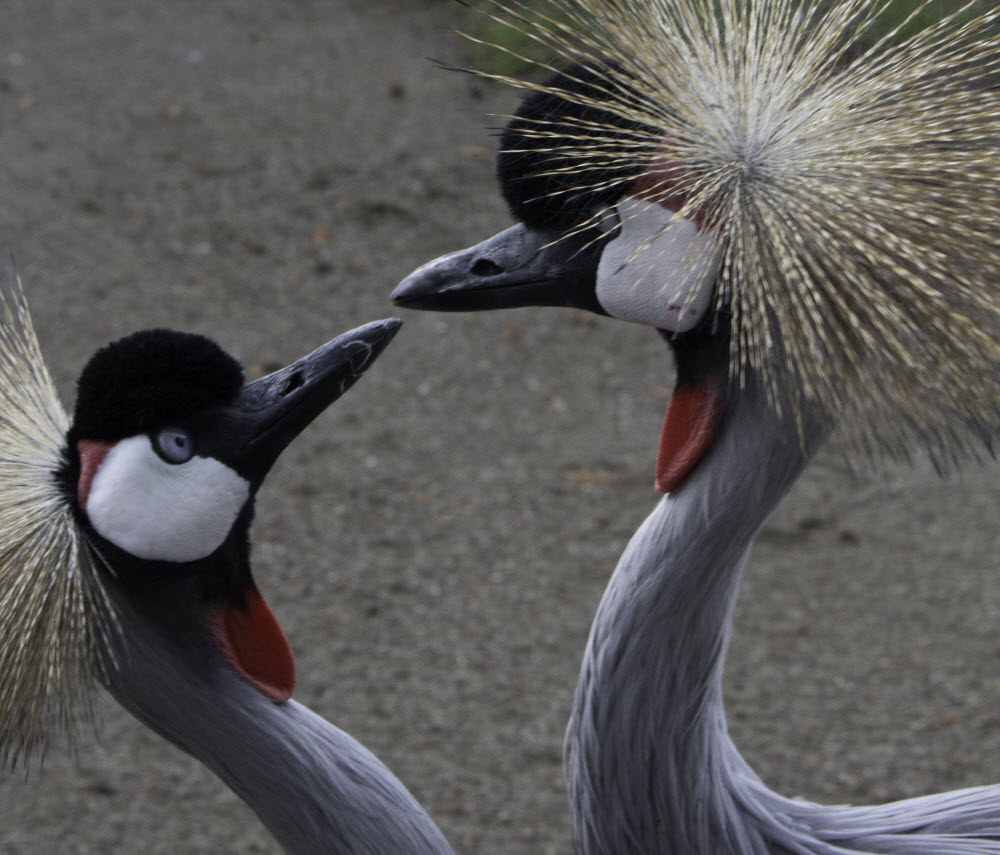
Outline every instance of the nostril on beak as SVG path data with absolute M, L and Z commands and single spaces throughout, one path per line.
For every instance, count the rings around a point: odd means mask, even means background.
M 283 397 L 289 395 L 290 393 L 304 385 L 304 379 L 301 372 L 296 371 L 285 381 L 280 393 Z
M 486 258 L 480 258 L 473 264 L 471 272 L 475 275 L 484 277 L 495 276 L 504 273 L 503 269 L 491 260 Z

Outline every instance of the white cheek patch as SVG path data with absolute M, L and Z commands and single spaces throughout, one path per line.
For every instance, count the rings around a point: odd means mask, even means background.
M 168 464 L 155 453 L 147 436 L 139 435 L 120 441 L 107 453 L 94 476 L 84 509 L 95 530 L 106 539 L 139 559 L 186 562 L 206 557 L 222 544 L 249 496 L 250 483 L 218 460 L 196 456 L 182 465 Z
M 617 205 L 621 226 L 620 235 L 609 243 L 602 254 L 597 274 L 597 297 L 602 307 L 613 317 L 674 332 L 683 332 L 691 329 L 703 318 L 709 307 L 722 259 L 722 246 L 708 232 L 701 232 L 693 221 L 680 217 L 658 204 L 630 197 Z

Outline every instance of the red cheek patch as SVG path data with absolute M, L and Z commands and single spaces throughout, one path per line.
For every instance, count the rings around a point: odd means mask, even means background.
M 686 203 L 689 197 L 688 189 L 692 183 L 692 178 L 686 171 L 669 161 L 666 156 L 660 156 L 636 179 L 629 191 L 630 195 L 648 202 L 655 203 L 673 212 L 679 212 Z M 700 231 L 704 225 L 704 215 L 700 208 L 688 214 L 688 219 L 692 220 Z
M 282 703 L 290 699 L 295 685 L 295 664 L 290 646 L 273 613 L 257 589 L 252 587 L 246 591 L 246 608 L 242 609 L 227 605 L 216 609 L 210 618 L 214 638 L 225 659 L 240 677 L 272 701 Z
M 93 480 L 103 460 L 114 445 L 114 443 L 88 440 L 80 440 L 77 444 L 77 449 L 80 461 L 80 472 L 77 490 L 77 500 L 81 509 L 86 510 L 86 506 Z

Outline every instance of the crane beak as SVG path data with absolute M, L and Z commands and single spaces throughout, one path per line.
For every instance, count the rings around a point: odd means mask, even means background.
M 288 366 L 245 385 L 234 402 L 221 411 L 207 415 L 222 428 L 214 434 L 224 439 L 227 447 L 218 449 L 215 456 L 232 461 L 236 469 L 247 476 L 255 487 L 259 485 L 280 454 L 304 428 L 351 387 L 376 360 L 403 324 L 397 319 L 386 319 L 368 324 L 343 334 Z
M 405 278 L 393 291 L 391 297 L 394 304 L 404 308 L 441 311 L 473 311 L 530 306 L 568 306 L 605 314 L 595 296 L 598 264 L 607 236 L 593 229 L 568 235 L 532 229 L 520 223 L 470 248 L 443 256 L 424 265 Z

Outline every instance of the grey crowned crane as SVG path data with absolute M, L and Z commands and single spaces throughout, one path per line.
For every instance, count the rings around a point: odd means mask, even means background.
M 879 13 L 876 0 L 740 2 L 736 0 L 555 0 L 535 14 L 524 3 L 496 1 L 492 15 L 552 50 L 565 65 L 541 83 L 509 81 L 529 90 L 501 136 L 497 176 L 517 225 L 475 246 L 431 261 L 406 278 L 392 294 L 397 306 L 459 312 L 529 305 L 571 306 L 657 329 L 676 360 L 676 382 L 660 440 L 655 484 L 665 494 L 621 557 L 593 620 L 566 737 L 566 770 L 575 842 L 581 855 L 845 855 L 849 853 L 1000 854 L 1000 784 L 869 807 L 824 806 L 772 793 L 745 763 L 728 734 L 721 690 L 735 598 L 756 532 L 835 427 L 861 452 L 906 458 L 917 448 L 946 465 L 995 437 L 1000 421 L 1000 157 L 1000 110 L 992 82 L 1000 64 L 997 12 L 957 11 L 935 27 L 866 48 L 864 34 Z
M 11 273 L 0 302 L 0 673 L 0 752 L 8 767 L 27 760 L 57 729 L 73 727 L 78 706 L 87 709 L 92 686 L 102 684 L 133 716 L 210 768 L 249 805 L 286 850 L 297 855 L 448 854 L 452 851 L 432 820 L 390 770 L 353 738 L 290 698 L 295 683 L 294 658 L 280 626 L 255 585 L 250 566 L 249 530 L 256 492 L 283 449 L 367 370 L 400 328 L 395 318 L 374 322 L 341 335 L 286 368 L 247 383 L 237 361 L 203 336 L 161 329 L 138 332 L 100 348 L 81 372 L 73 422 L 68 425 L 38 347 L 22 292 Z

